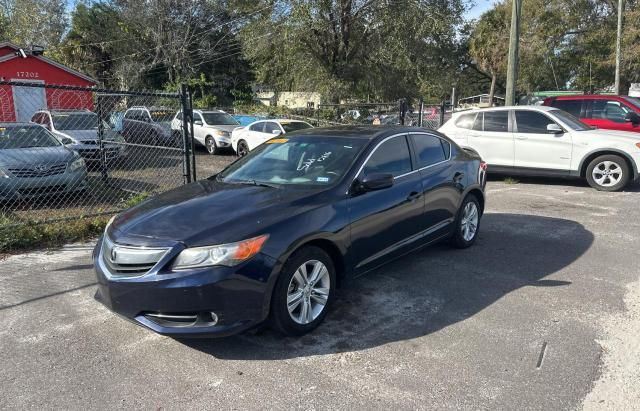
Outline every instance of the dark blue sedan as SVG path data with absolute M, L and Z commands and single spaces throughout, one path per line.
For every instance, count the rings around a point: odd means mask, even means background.
M 269 140 L 215 176 L 161 194 L 115 217 L 96 246 L 94 257 L 99 285 L 96 298 L 118 314 L 159 333 L 176 336 L 225 336 L 243 331 L 270 319 L 271 324 L 286 335 L 301 335 L 313 329 L 323 320 L 339 286 L 344 280 L 361 275 L 391 260 L 434 242 L 445 241 L 461 249 L 472 245 L 477 237 L 484 206 L 485 164 L 477 155 L 464 151 L 445 136 L 434 131 L 415 128 L 350 127 L 306 130 Z

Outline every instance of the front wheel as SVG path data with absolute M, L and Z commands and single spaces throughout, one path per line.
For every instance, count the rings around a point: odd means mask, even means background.
M 298 336 L 309 332 L 318 326 L 326 316 L 327 310 L 333 298 L 336 281 L 335 269 L 332 260 L 326 252 L 320 248 L 313 246 L 307 246 L 295 252 L 284 265 L 274 291 L 271 310 L 271 318 L 274 328 L 286 335 L 293 336 Z
M 213 155 L 218 154 L 218 148 L 215 141 L 212 136 L 207 136 L 205 139 L 205 146 L 208 153 Z
M 481 209 L 478 199 L 472 194 L 466 196 L 462 204 L 455 222 L 455 230 L 451 239 L 451 244 L 457 248 L 467 248 L 474 244 L 477 238 L 480 225 L 481 215 Z
M 622 157 L 615 155 L 603 155 L 592 160 L 587 167 L 586 174 L 587 181 L 590 186 L 600 191 L 618 191 L 624 188 L 627 184 L 630 178 L 630 171 L 627 163 Z

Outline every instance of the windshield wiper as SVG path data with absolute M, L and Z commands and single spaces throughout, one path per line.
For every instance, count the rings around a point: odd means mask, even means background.
M 251 185 L 264 187 L 275 188 L 280 188 L 276 185 L 272 184 L 269 183 L 256 181 L 255 179 L 251 179 L 253 180 L 249 180 L 239 181 L 239 184 Z

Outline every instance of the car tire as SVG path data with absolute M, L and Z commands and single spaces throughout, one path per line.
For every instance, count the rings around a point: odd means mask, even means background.
M 463 201 L 457 215 L 454 226 L 454 230 L 450 242 L 453 247 L 463 249 L 472 246 L 476 241 L 480 227 L 482 212 L 479 202 L 476 196 L 472 194 L 468 194 Z
M 219 153 L 219 149 L 216 144 L 215 139 L 211 136 L 206 136 L 205 141 L 205 147 L 208 153 L 214 155 L 218 154 Z
M 287 336 L 300 336 L 313 330 L 323 321 L 334 298 L 336 281 L 335 267 L 331 258 L 323 249 L 313 246 L 306 246 L 294 252 L 283 266 L 274 289 L 271 307 L 271 321 L 273 328 Z
M 599 191 L 605 191 L 610 192 L 622 190 L 626 186 L 630 179 L 630 169 L 625 159 L 617 155 L 602 155 L 592 160 L 589 164 L 586 171 L 586 178 L 589 185 L 593 188 Z
M 246 141 L 245 140 L 241 140 L 238 142 L 237 149 L 237 153 L 239 157 L 242 157 L 248 154 L 250 150 L 249 151 L 249 147 Z

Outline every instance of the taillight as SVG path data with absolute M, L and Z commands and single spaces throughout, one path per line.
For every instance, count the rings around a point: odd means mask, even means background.
M 640 142 L 636 143 L 636 145 L 639 149 L 640 147 Z
M 480 163 L 480 169 L 484 171 L 486 171 L 488 166 L 486 162 L 482 161 Z M 640 144 L 639 142 L 638 144 Z

